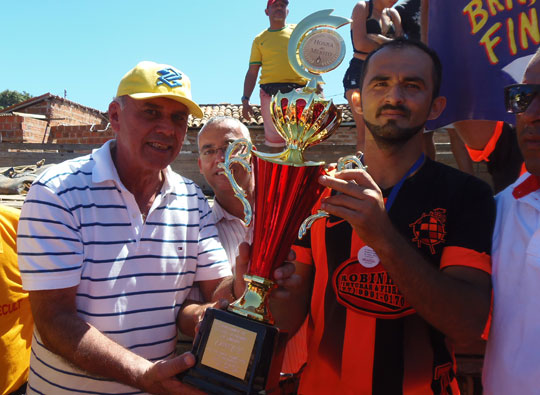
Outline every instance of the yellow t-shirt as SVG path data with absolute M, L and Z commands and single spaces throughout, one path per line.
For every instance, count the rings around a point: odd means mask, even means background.
M 33 327 L 33 321 L 27 292 L 23 291 L 21 278 L 17 261 L 16 242 L 17 236 L 16 232 L 20 211 L 16 209 L 0 205 L 0 394 L 8 394 L 16 390 L 28 379 L 28 373 L 30 358 L 30 350 Z
M 250 65 L 254 64 L 258 64 L 262 66 L 259 84 L 276 83 L 296 83 L 304 86 L 308 81 L 296 73 L 289 63 L 287 51 L 290 37 L 295 25 L 287 25 L 279 30 L 273 30 L 267 29 L 255 37 L 252 46 L 250 60 Z

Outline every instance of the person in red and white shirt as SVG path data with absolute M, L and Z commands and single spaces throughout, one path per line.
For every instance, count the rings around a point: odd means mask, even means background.
M 540 291 L 540 152 L 540 49 L 529 63 L 522 82 L 505 88 L 507 110 L 516 114 L 516 128 L 518 143 L 525 162 L 527 172 L 497 196 L 497 218 L 494 233 L 492 255 L 492 267 L 494 300 L 491 329 L 489 335 L 483 374 L 484 389 L 486 394 L 537 394 L 540 382 L 540 343 L 537 338 L 540 331 Z

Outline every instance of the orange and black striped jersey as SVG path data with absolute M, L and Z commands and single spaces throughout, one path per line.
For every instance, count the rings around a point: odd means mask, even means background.
M 308 363 L 302 377 L 299 394 L 341 393 L 347 394 L 458 394 L 453 354 L 445 336 L 422 319 L 407 302 L 374 252 L 361 241 L 347 222 L 338 217 L 330 216 L 324 220 L 316 221 L 308 234 L 294 246 L 298 261 L 315 266 L 315 277 L 310 310 L 308 333 Z M 419 171 L 405 181 L 389 213 L 392 223 L 428 261 L 442 270 L 446 267 L 455 265 L 468 266 L 490 273 L 490 247 L 495 214 L 495 206 L 489 186 L 482 181 L 439 163 L 427 159 Z M 386 197 L 391 191 L 382 191 Z

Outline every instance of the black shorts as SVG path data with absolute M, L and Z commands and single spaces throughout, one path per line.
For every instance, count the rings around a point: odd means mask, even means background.
M 351 89 L 359 89 L 360 80 L 360 76 L 362 71 L 363 65 L 365 61 L 357 58 L 353 57 L 343 79 L 343 83 L 345 92 Z

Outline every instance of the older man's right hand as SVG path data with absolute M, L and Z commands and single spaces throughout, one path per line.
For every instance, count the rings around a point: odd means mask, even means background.
M 181 382 L 176 376 L 194 366 L 196 361 L 194 356 L 189 351 L 183 354 L 168 360 L 162 360 L 154 363 L 146 370 L 141 379 L 141 389 L 151 394 L 167 395 L 180 394 L 192 395 L 200 394 L 204 394 L 204 392 Z

